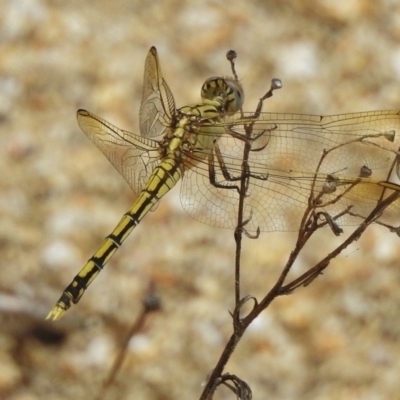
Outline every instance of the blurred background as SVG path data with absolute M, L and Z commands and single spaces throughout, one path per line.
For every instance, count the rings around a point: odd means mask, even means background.
M 237 70 L 246 92 L 245 110 L 252 112 L 274 76 L 283 80 L 283 88 L 268 101 L 263 111 L 326 114 L 400 108 L 400 5 L 396 0 L 238 1 L 145 1 L 127 0 L 84 2 L 76 0 L 0 0 L 0 278 L 0 398 L 9 400 L 64 399 L 92 399 L 98 392 L 130 326 L 140 312 L 142 299 L 152 281 L 162 301 L 162 312 L 151 314 L 139 334 L 131 340 L 126 361 L 106 399 L 198 399 L 203 385 L 233 329 L 228 311 L 233 308 L 234 233 L 200 224 L 186 215 L 180 205 L 178 188 L 169 194 L 154 213 L 147 216 L 92 285 L 83 298 L 60 322 L 43 321 L 62 291 L 130 207 L 134 197 L 125 181 L 78 128 L 75 115 L 77 108 L 86 108 L 121 128 L 138 133 L 138 118 L 145 56 L 153 44 L 158 50 L 164 75 L 179 107 L 199 100 L 201 84 L 210 76 L 231 74 L 224 54 L 231 49 L 238 51 Z M 276 301 L 254 322 L 226 368 L 248 382 L 256 399 L 352 399 L 375 400 L 399 397 L 400 309 L 400 238 L 374 226 L 311 285 Z M 243 293 L 261 298 L 275 282 L 295 242 L 296 233 L 263 233 L 258 240 L 244 240 Z M 312 266 L 344 239 L 322 231 L 297 261 L 297 272 Z M 234 398 L 225 388 L 216 394 L 217 399 Z

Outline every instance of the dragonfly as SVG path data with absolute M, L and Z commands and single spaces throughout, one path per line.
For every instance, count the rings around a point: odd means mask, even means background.
M 139 115 L 140 136 L 123 130 L 85 110 L 77 110 L 78 124 L 91 141 L 98 147 L 125 179 L 137 197 L 130 210 L 126 212 L 112 233 L 107 236 L 99 248 L 68 285 L 46 318 L 56 320 L 61 318 L 70 307 L 78 302 L 88 287 L 128 236 L 150 210 L 154 210 L 162 197 L 181 181 L 181 202 L 184 209 L 194 218 L 211 226 L 236 229 L 238 205 L 241 194 L 241 183 L 245 182 L 244 211 L 246 232 L 298 230 L 301 223 L 304 209 L 311 204 L 316 211 L 321 210 L 332 217 L 337 225 L 355 225 L 360 223 L 377 204 L 391 193 L 400 191 L 398 180 L 400 176 L 399 151 L 400 110 L 362 112 L 327 116 L 301 114 L 261 112 L 262 100 L 254 113 L 243 113 L 244 91 L 237 79 L 217 77 L 207 79 L 201 89 L 202 103 L 176 108 L 171 90 L 163 77 L 156 47 L 151 47 L 145 62 L 143 92 Z M 400 203 L 395 200 L 385 211 L 380 220 L 391 223 L 399 217 Z M 251 147 L 244 160 L 244 148 Z

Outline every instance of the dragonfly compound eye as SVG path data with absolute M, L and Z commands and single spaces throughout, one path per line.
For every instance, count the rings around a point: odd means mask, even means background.
M 231 78 L 213 77 L 206 80 L 202 87 L 201 94 L 203 100 L 213 100 L 219 98 L 223 100 L 223 108 L 227 114 L 233 114 L 238 111 L 242 107 L 244 100 L 244 92 L 242 87 L 239 82 Z
M 242 87 L 239 82 L 233 79 L 229 78 L 225 78 L 224 80 L 227 86 L 227 102 L 225 110 L 228 114 L 232 114 L 238 111 L 242 108 L 244 101 L 244 91 Z

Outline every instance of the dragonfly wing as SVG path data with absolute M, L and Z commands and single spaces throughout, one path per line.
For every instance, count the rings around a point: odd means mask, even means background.
M 315 172 L 315 168 L 319 161 L 323 151 L 330 151 L 329 155 L 324 161 L 319 172 L 353 174 L 358 175 L 361 166 L 365 165 L 369 167 L 377 174 L 381 169 L 384 174 L 387 167 L 398 150 L 400 142 L 400 113 L 396 111 L 375 111 L 369 112 L 324 116 L 297 114 L 262 113 L 253 128 L 253 136 L 263 132 L 259 148 L 268 140 L 268 144 L 264 150 L 259 152 L 257 159 L 262 160 L 268 155 L 267 163 L 281 163 L 284 156 L 292 160 L 291 165 L 302 166 L 294 169 Z M 232 129 L 236 132 L 244 134 L 243 124 L 238 119 Z M 256 140 L 253 147 L 257 147 Z
M 229 135 L 225 135 L 217 142 L 222 155 L 224 167 L 232 180 L 226 179 L 218 160 L 214 156 L 214 179 L 219 186 L 210 183 L 210 165 L 206 158 L 199 162 L 193 162 L 192 167 L 185 172 L 181 187 L 181 202 L 184 209 L 195 219 L 206 224 L 217 227 L 235 229 L 237 225 L 237 220 L 239 201 L 239 193 L 237 188 L 240 184 L 240 178 L 242 174 L 242 162 L 244 146 L 244 142 Z M 248 184 L 248 190 L 244 205 L 245 219 L 249 219 L 245 229 L 249 232 L 255 232 L 259 229 L 263 231 L 281 231 L 297 229 L 293 226 L 299 226 L 301 218 L 297 210 L 303 209 L 307 203 L 307 195 L 292 184 L 286 181 L 281 172 L 279 174 L 280 180 L 272 179 L 266 179 L 266 169 L 265 162 L 259 163 L 252 156 L 257 153 L 251 153 L 249 161 L 250 173 L 254 174 L 256 178 L 250 178 Z M 286 222 L 286 216 L 295 209 L 294 215 L 290 219 L 290 226 Z
M 210 182 L 209 164 L 205 158 L 201 161 L 193 161 L 191 168 L 185 171 L 182 182 L 180 197 L 183 208 L 195 219 L 201 222 L 212 226 L 233 229 L 236 227 L 237 213 L 239 201 L 238 192 L 234 189 L 227 189 L 214 186 Z M 238 182 L 227 182 L 218 167 L 215 172 L 215 177 L 218 184 L 225 185 L 232 188 Z M 230 172 L 240 171 L 239 159 L 233 159 L 238 164 L 235 169 L 231 168 Z
M 157 137 L 162 135 L 171 122 L 176 110 L 174 98 L 172 93 L 162 75 L 161 68 L 157 53 L 156 48 L 152 47 L 149 52 L 145 62 L 145 69 L 144 76 L 143 91 L 139 117 L 140 123 L 140 132 L 143 137 Z
M 252 135 L 254 139 L 249 157 L 247 173 L 251 175 L 245 200 L 245 218 L 251 219 L 246 227 L 250 232 L 255 230 L 278 231 L 297 230 L 310 198 L 321 203 L 315 210 L 327 212 L 333 217 L 351 207 L 352 215 L 347 213 L 337 220 L 340 225 L 352 225 L 360 223 L 362 217 L 368 215 L 381 197 L 385 197 L 392 187 L 385 185 L 378 185 L 380 181 L 393 180 L 396 169 L 398 150 L 400 146 L 400 115 L 396 110 L 329 116 L 300 115 L 292 114 L 262 114 L 252 127 Z M 213 226 L 235 228 L 239 195 L 236 189 L 217 188 L 209 183 L 209 167 L 205 159 L 186 172 L 182 187 L 182 201 L 184 208 L 195 218 Z M 222 136 L 218 142 L 225 168 L 231 177 L 240 177 L 244 142 L 229 134 L 232 130 L 237 134 L 245 134 L 245 129 L 243 120 L 237 120 L 226 125 L 227 134 Z M 400 210 L 399 201 L 395 201 L 386 211 L 381 220 L 392 224 L 399 220 Z M 214 160 L 215 178 L 222 186 L 233 187 L 239 183 L 224 179 L 220 165 Z
M 142 190 L 155 166 L 159 164 L 159 158 L 158 143 L 150 139 L 141 137 L 120 129 L 116 127 L 99 117 L 85 110 L 78 110 L 77 117 L 79 126 L 92 142 L 97 146 L 124 178 L 128 183 L 136 195 Z

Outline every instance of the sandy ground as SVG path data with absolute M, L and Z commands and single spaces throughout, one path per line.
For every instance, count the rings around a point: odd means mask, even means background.
M 400 103 L 400 7 L 396 1 L 349 0 L 337 1 L 186 1 L 144 2 L 128 0 L 104 1 L 0 0 L 0 217 L 0 398 L 9 400 L 92 399 L 99 391 L 127 331 L 140 311 L 140 302 L 150 282 L 154 282 L 163 305 L 162 311 L 152 314 L 130 344 L 127 359 L 112 388 L 102 399 L 198 399 L 202 385 L 231 333 L 234 244 L 232 232 L 203 225 L 188 217 L 179 204 L 179 190 L 175 190 L 138 227 L 82 299 L 63 320 L 53 323 L 43 319 L 70 280 L 130 206 L 134 197 L 123 179 L 78 128 L 74 112 L 83 106 L 122 128 L 137 132 L 144 60 L 151 44 L 158 49 L 165 77 L 179 106 L 198 101 L 201 83 L 210 76 L 230 74 L 224 53 L 231 48 L 238 52 L 237 68 L 246 92 L 246 109 L 252 111 L 273 77 L 281 78 L 285 86 L 267 103 L 268 111 L 325 114 L 398 108 Z M 400 395 L 399 238 L 382 229 L 370 229 L 360 241 L 329 267 L 325 274 L 311 285 L 277 301 L 257 319 L 237 349 L 226 370 L 248 381 L 255 399 L 395 399 Z M 295 241 L 294 233 L 263 233 L 257 241 L 245 240 L 243 260 L 243 293 L 260 297 L 273 285 Z M 298 269 L 310 267 L 340 241 L 328 231 L 320 233 L 299 260 Z M 226 390 L 220 390 L 216 399 L 235 398 Z

